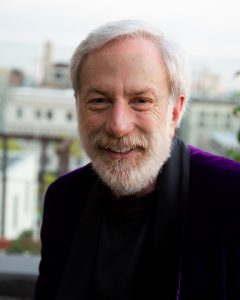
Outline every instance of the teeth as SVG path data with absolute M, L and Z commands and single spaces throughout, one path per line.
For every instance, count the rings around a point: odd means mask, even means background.
M 129 148 L 125 149 L 127 148 L 121 149 L 117 149 L 105 148 L 107 149 L 114 152 L 119 153 L 126 153 L 134 149 L 135 148 Z
M 140 146 L 136 146 L 132 145 L 134 146 L 122 147 L 117 146 L 103 145 L 99 145 L 99 148 L 112 151 L 112 152 L 119 153 L 126 153 L 133 150 L 139 149 L 142 147 Z
M 120 150 L 114 151 L 117 153 L 125 153 L 130 151 L 132 149 L 128 150 Z

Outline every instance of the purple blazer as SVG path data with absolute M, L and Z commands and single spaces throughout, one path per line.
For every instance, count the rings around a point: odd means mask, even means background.
M 240 300 L 240 164 L 231 160 L 205 152 L 189 145 L 190 157 L 189 196 L 186 221 L 184 227 L 184 237 L 178 288 L 173 299 L 165 296 L 164 300 Z M 60 287 L 63 273 L 70 256 L 70 249 L 74 243 L 74 237 L 86 203 L 97 177 L 89 165 L 60 177 L 50 186 L 46 194 L 41 236 L 43 242 L 42 249 L 42 259 L 40 265 L 40 275 L 37 282 L 35 300 L 61 299 L 56 296 Z M 71 284 L 77 278 L 76 286 L 81 286 L 76 270 L 76 276 L 68 280 Z M 68 300 L 80 299 L 75 296 L 75 291 L 70 290 Z M 82 266 L 88 271 L 89 262 Z M 86 251 L 92 251 L 95 241 L 91 246 Z M 78 245 L 80 254 L 82 245 Z M 88 235 L 82 228 L 83 234 Z

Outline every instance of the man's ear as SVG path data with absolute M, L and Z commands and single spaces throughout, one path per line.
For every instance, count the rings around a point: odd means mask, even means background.
M 173 137 L 175 133 L 175 130 L 178 125 L 180 121 L 182 116 L 183 108 L 185 100 L 185 96 L 184 95 L 180 95 L 177 100 L 174 106 L 172 114 L 172 120 L 171 133 L 171 137 Z
M 79 92 L 75 92 L 74 94 L 75 100 L 75 104 L 77 108 L 79 106 L 80 98 L 80 93 Z
M 179 96 L 177 101 L 175 105 L 174 104 L 173 115 L 173 123 L 174 121 L 177 126 L 178 123 L 181 119 L 183 108 L 185 100 L 185 96 L 184 95 L 180 95 L 182 96 Z

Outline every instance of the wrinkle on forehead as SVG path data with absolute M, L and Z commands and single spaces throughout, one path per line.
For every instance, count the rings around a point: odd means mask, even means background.
M 165 66 L 159 50 L 153 42 L 148 40 L 126 40 L 122 41 L 115 41 L 89 54 L 81 69 L 81 88 L 86 84 L 96 85 L 99 78 L 103 84 L 102 78 L 106 80 L 106 83 L 120 78 L 131 86 L 131 80 L 134 85 L 134 81 L 139 82 L 145 82 L 151 84 L 161 85 L 162 82 L 168 83 L 167 75 L 165 70 Z M 139 47 L 136 47 L 136 42 L 140 42 Z

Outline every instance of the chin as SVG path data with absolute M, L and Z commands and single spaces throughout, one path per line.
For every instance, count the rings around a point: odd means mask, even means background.
M 105 132 L 101 132 L 92 134 L 86 131 L 80 131 L 80 137 L 84 148 L 91 160 L 93 168 L 105 185 L 106 185 L 111 189 L 113 193 L 119 196 L 126 196 L 136 194 L 148 189 L 149 186 L 153 186 L 159 173 L 167 160 L 170 156 L 172 140 L 169 127 L 163 126 L 155 132 L 150 132 L 146 133 L 140 132 L 133 135 L 120 138 L 109 137 Z M 130 158 L 114 159 L 109 156 L 99 148 L 118 148 L 125 147 L 138 146 L 143 150 Z
M 169 140 L 169 143 L 165 143 L 164 148 L 163 146 L 159 152 L 160 147 L 156 147 L 155 151 L 152 150 L 151 153 L 145 153 L 136 160 L 121 159 L 117 160 L 110 160 L 105 158 L 98 154 L 92 157 L 92 165 L 95 171 L 104 183 L 106 185 L 110 188 L 115 195 L 120 196 L 127 196 L 136 194 L 144 191 L 150 191 L 149 187 L 154 185 L 156 181 L 157 176 L 161 171 L 163 166 L 170 156 L 171 150 L 171 144 Z

